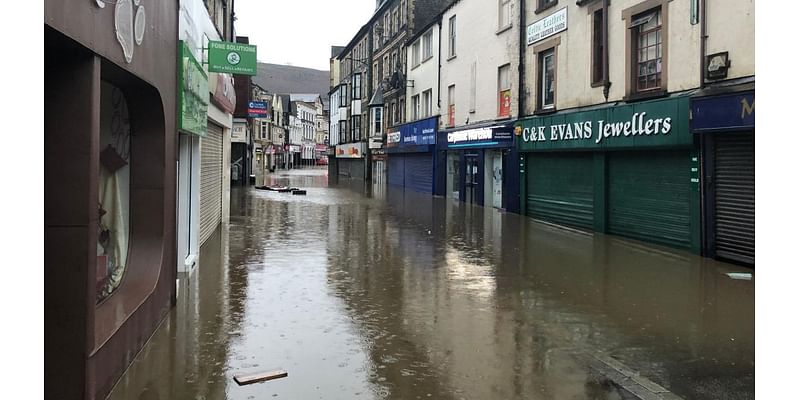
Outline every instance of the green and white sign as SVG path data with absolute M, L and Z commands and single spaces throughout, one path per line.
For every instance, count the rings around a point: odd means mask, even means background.
M 210 41 L 208 52 L 208 68 L 209 72 L 227 73 L 242 75 L 257 75 L 257 47 L 252 45 L 237 43 L 217 41 Z
M 209 93 L 208 78 L 202 67 L 194 57 L 185 42 L 179 41 L 180 50 L 179 54 L 181 58 L 178 64 L 179 66 L 178 77 L 180 88 L 178 96 L 178 129 L 203 137 L 207 135 L 207 112 L 209 100 Z

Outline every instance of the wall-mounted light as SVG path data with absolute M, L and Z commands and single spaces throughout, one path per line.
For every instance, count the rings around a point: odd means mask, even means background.
M 729 66 L 730 68 L 730 62 L 728 52 L 721 52 L 706 56 L 706 79 L 722 79 L 727 77 Z

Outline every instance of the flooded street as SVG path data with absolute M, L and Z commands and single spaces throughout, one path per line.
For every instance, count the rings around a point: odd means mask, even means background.
M 112 392 L 110 399 L 677 399 L 754 399 L 754 287 L 753 270 L 601 234 L 565 230 L 532 221 L 527 217 L 413 193 L 342 182 L 329 189 L 325 170 L 313 169 L 273 175 L 273 183 L 308 189 L 306 197 L 246 188 L 232 189 L 230 226 L 221 228 L 202 248 L 199 265 L 191 277 L 179 279 L 177 304 Z M 289 377 L 247 386 L 236 385 L 233 375 L 284 368 Z

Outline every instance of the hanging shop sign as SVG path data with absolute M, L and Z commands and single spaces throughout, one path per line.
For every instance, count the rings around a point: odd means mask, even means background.
M 398 126 L 394 128 L 396 130 L 387 133 L 387 148 L 395 148 L 407 146 L 424 146 L 436 144 L 436 139 L 438 124 L 438 116 Z
M 252 118 L 264 118 L 268 117 L 269 113 L 269 103 L 264 101 L 249 101 L 248 104 L 248 116 Z
M 178 77 L 180 88 L 178 96 L 179 104 L 178 129 L 203 137 L 207 135 L 207 116 L 209 97 L 208 78 L 202 67 L 193 56 L 188 46 L 183 41 L 179 41 L 180 54 Z
M 249 75 L 253 76 L 257 74 L 257 47 L 254 45 L 219 41 L 209 41 L 208 56 L 208 70 L 211 72 L 217 72 L 234 74 L 239 75 Z
M 518 122 L 516 132 L 520 137 L 520 150 L 575 149 L 629 148 L 691 145 L 693 140 L 688 128 L 688 97 L 684 96 L 676 98 L 652 101 L 582 112 L 573 112 L 526 119 Z
M 565 7 L 552 14 L 533 23 L 527 27 L 527 44 L 530 45 L 566 30 L 567 28 L 567 7 Z
M 351 143 L 349 144 L 337 145 L 336 148 L 336 154 L 335 154 L 337 158 L 363 158 L 364 154 L 364 143 Z
M 692 128 L 695 132 L 725 130 L 752 129 L 755 127 L 755 95 L 753 91 L 746 93 L 740 93 L 721 96 L 697 98 L 692 100 L 691 111 L 691 122 Z
M 235 111 L 236 97 L 234 86 L 233 76 L 228 74 L 223 74 L 211 73 L 209 76 L 209 84 L 211 93 L 213 93 L 212 102 L 225 111 L 232 114 Z

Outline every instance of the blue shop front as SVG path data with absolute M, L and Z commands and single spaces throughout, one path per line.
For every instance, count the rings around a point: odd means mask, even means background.
M 755 82 L 735 86 L 717 87 L 712 86 L 694 95 L 691 101 L 691 127 L 694 134 L 700 136 L 702 149 L 703 211 L 704 255 L 750 266 L 755 266 Z
M 444 180 L 446 197 L 483 206 L 507 210 L 513 212 L 519 212 L 519 169 L 515 164 L 517 157 L 517 151 L 514 145 L 514 126 L 511 122 L 502 124 L 494 123 L 442 130 L 438 133 L 440 157 L 445 159 L 446 169 Z
M 388 185 L 412 191 L 436 195 L 441 195 L 443 183 L 441 179 L 437 179 L 437 170 L 443 168 L 443 161 L 437 157 L 436 147 L 438 124 L 438 116 L 388 128 L 387 137 L 386 151 L 388 155 L 388 162 L 387 179 Z

